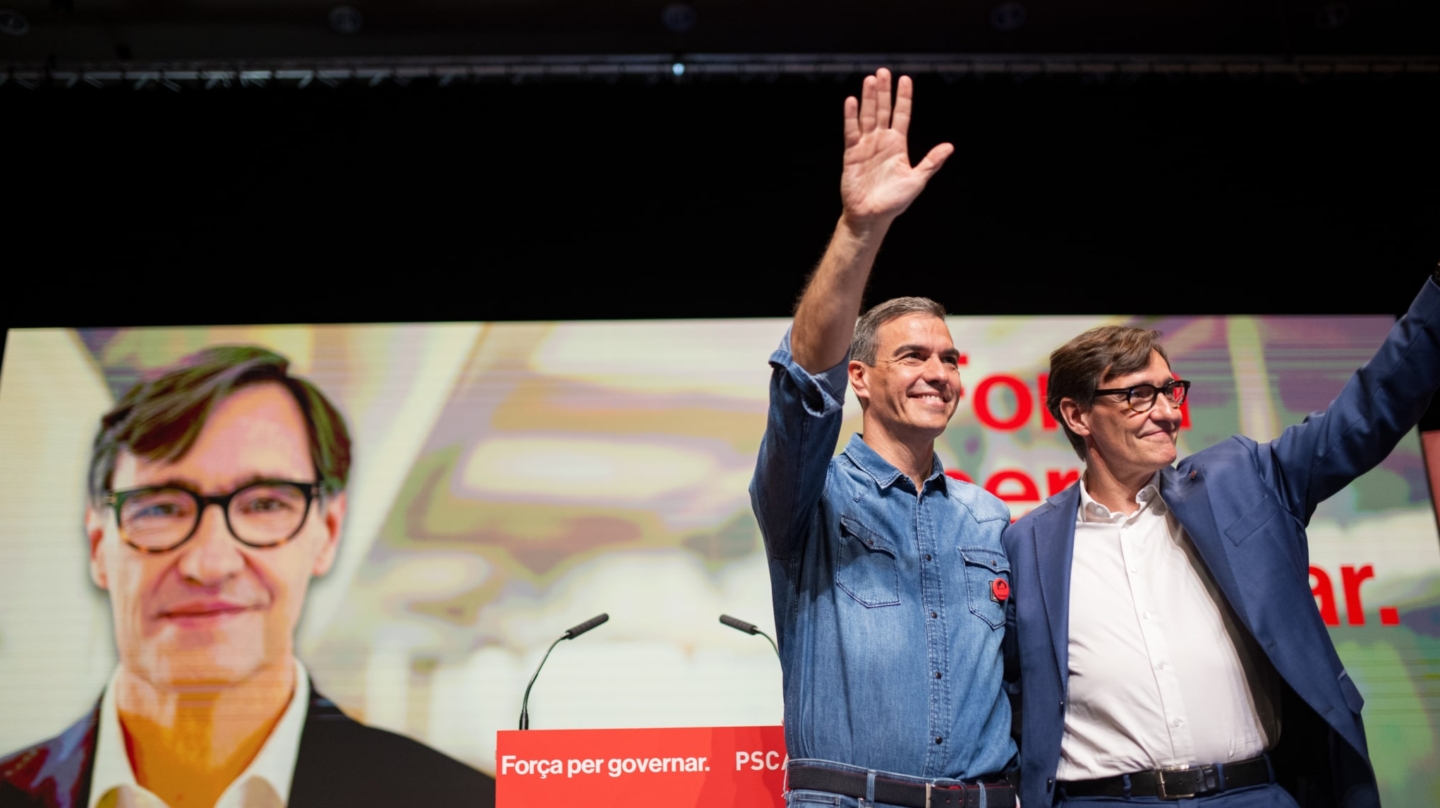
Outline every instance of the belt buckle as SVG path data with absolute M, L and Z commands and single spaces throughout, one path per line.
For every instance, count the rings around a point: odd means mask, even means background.
M 927 782 L 925 788 L 925 808 L 947 808 L 951 806 L 966 804 L 967 790 L 971 787 L 966 785 L 944 786 L 938 786 Z
M 1203 774 L 1190 786 L 1191 790 L 1180 793 L 1172 793 L 1166 784 L 1166 773 L 1190 772 L 1203 769 L 1203 767 L 1184 765 L 1180 766 L 1166 767 L 1155 770 L 1157 777 L 1157 796 L 1164 800 L 1175 800 L 1194 797 L 1205 792 L 1196 789 L 1196 785 L 1203 785 L 1204 778 Z

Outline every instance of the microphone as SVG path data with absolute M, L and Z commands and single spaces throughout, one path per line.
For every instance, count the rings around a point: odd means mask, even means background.
M 718 618 L 721 623 L 742 632 L 752 635 L 760 635 L 769 641 L 779 658 L 778 647 L 775 642 L 769 635 L 762 631 L 754 624 L 744 621 L 729 615 L 723 614 Z
M 561 639 L 572 640 L 608 621 L 609 617 L 607 613 L 603 613 L 567 630 Z
M 552 643 L 528 684 L 522 700 L 522 708 L 519 719 L 519 730 L 529 730 L 528 699 L 533 685 L 550 654 L 559 642 L 574 639 L 608 621 L 609 617 L 607 613 L 602 613 L 588 620 L 565 631 L 561 637 Z

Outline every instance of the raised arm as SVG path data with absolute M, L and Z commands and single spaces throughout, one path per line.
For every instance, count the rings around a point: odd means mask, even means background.
M 1440 386 L 1440 270 L 1434 280 L 1427 281 L 1405 316 L 1393 328 L 1373 358 L 1352 376 L 1336 399 L 1324 411 L 1308 416 L 1303 423 L 1287 428 L 1277 440 L 1255 447 L 1257 462 L 1263 475 L 1278 482 L 1287 507 L 1301 525 L 1307 523 L 1320 503 L 1384 460 L 1401 439 L 1416 425 Z
M 912 203 L 955 148 L 949 143 L 937 144 L 917 165 L 911 166 L 907 146 L 908 128 L 912 112 L 913 83 L 903 75 L 895 85 L 893 103 L 890 71 L 882 68 L 864 80 L 861 98 L 848 97 L 844 105 L 845 148 L 841 184 L 843 211 L 826 252 L 809 281 L 796 312 L 790 347 L 796 363 L 812 375 L 835 366 L 846 357 L 860 307 L 862 294 L 881 243 L 893 220 Z

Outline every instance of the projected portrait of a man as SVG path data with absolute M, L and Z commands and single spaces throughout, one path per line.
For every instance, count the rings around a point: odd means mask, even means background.
M 0 805 L 262 808 L 289 805 L 493 804 L 492 779 L 411 739 L 360 725 L 317 692 L 295 652 L 294 639 L 310 580 L 329 571 L 340 547 L 352 446 L 344 417 L 315 385 L 289 374 L 287 359 L 263 348 L 210 347 L 142 379 L 102 418 L 91 456 L 85 522 L 92 581 L 109 595 L 119 664 L 94 710 L 59 736 L 0 760 Z

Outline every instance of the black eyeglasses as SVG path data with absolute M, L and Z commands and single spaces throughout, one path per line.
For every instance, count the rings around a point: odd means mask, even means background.
M 319 489 L 319 484 L 277 480 L 265 480 L 250 484 L 224 495 L 204 496 L 188 489 L 172 486 L 148 487 L 107 493 L 104 502 L 114 508 L 121 538 L 133 548 L 150 553 L 162 553 L 177 549 L 194 536 L 205 508 L 212 504 L 221 507 L 229 531 L 236 540 L 252 548 L 275 547 L 295 537 L 304 525 L 312 502 Z
M 1187 380 L 1175 380 L 1158 387 L 1148 383 L 1136 385 L 1128 388 L 1100 389 L 1094 391 L 1095 395 L 1125 395 L 1127 404 L 1133 411 L 1143 413 L 1154 407 L 1158 393 L 1163 393 L 1171 405 L 1178 407 L 1186 401 L 1191 382 Z

